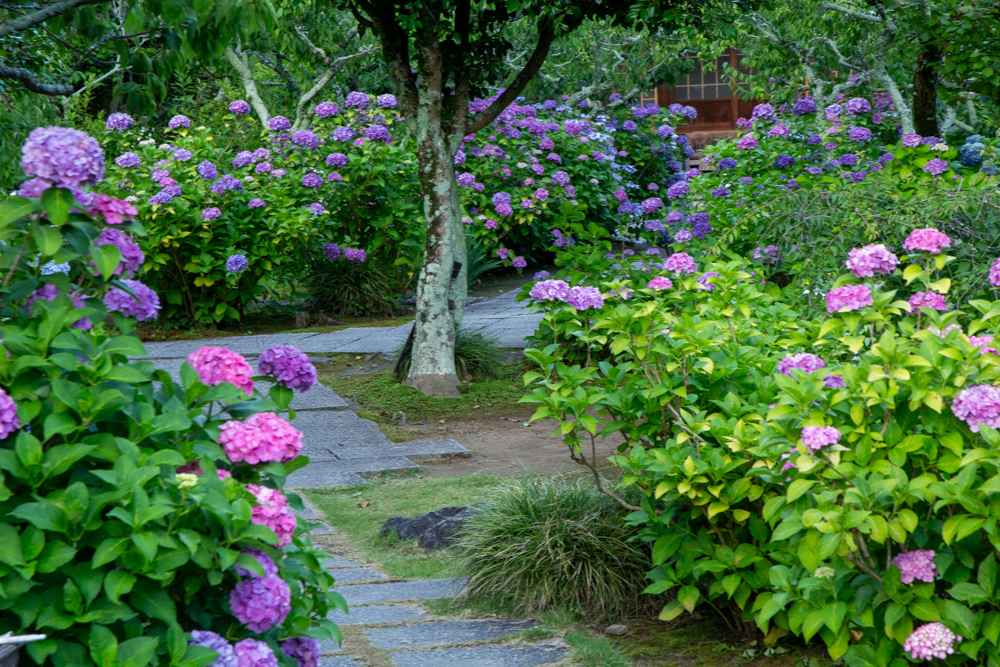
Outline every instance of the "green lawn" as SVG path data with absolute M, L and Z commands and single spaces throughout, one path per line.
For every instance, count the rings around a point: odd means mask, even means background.
M 429 579 L 461 575 L 458 559 L 453 551 L 426 551 L 416 546 L 415 540 L 406 542 L 379 534 L 385 520 L 393 516 L 414 517 L 445 506 L 470 504 L 483 501 L 503 483 L 500 478 L 484 475 L 452 478 L 420 478 L 412 477 L 377 479 L 368 484 L 324 489 L 313 489 L 303 491 L 315 505 L 344 536 L 357 551 L 391 577 L 400 578 Z

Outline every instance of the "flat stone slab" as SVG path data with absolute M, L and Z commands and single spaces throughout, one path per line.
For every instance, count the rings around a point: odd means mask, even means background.
M 314 457 L 322 452 L 337 458 L 362 458 L 374 456 L 370 453 L 363 457 L 359 453 L 366 449 L 379 449 L 389 443 L 383 434 L 375 430 L 351 411 L 310 411 L 298 414 L 293 425 L 303 433 L 304 448 L 302 453 Z M 348 452 L 357 452 L 353 454 L 341 455 Z
M 319 667 L 364 667 L 362 663 L 349 656 L 322 656 L 319 661 Z
M 311 464 L 289 475 L 286 482 L 286 489 L 316 488 L 360 484 L 365 484 L 366 480 L 353 472 L 343 471 L 331 471 L 322 469 L 322 464 Z
M 407 581 L 403 582 L 376 584 L 362 584 L 339 587 L 334 590 L 342 595 L 349 605 L 354 605 L 427 599 L 451 598 L 460 594 L 465 585 L 465 580 L 460 578 L 451 578 L 447 579 Z
M 339 625 L 372 625 L 418 621 L 428 618 L 427 614 L 421 607 L 398 605 L 371 605 L 367 606 L 358 606 L 350 608 L 350 613 L 346 615 L 341 610 L 335 610 L 326 617 Z
M 270 347 L 277 344 L 290 345 L 302 349 L 300 343 L 304 340 L 317 335 L 313 333 L 284 333 L 280 334 L 236 336 L 183 341 L 153 342 L 145 343 L 148 358 L 185 358 L 191 353 L 202 347 L 223 347 L 245 356 L 258 356 Z
M 338 584 L 351 584 L 362 581 L 370 581 L 384 579 L 388 577 L 384 574 L 365 567 L 358 567 L 356 568 L 341 568 L 330 571 Z
M 436 621 L 401 627 L 373 629 L 366 633 L 372 645 L 379 648 L 405 648 L 488 641 L 526 630 L 538 624 L 530 621 L 518 621 L 499 619 L 481 620 Z
M 352 560 L 346 559 L 339 555 L 334 554 L 332 558 L 328 558 L 326 562 L 326 568 L 345 568 L 360 567 L 361 564 Z
M 471 453 L 468 449 L 451 439 L 443 440 L 417 441 L 398 443 L 390 443 L 387 448 L 395 454 L 412 458 L 443 456 L 470 457 Z
M 508 646 L 489 645 L 485 646 L 463 647 L 423 651 L 410 651 L 397 653 L 390 655 L 391 663 L 399 667 L 537 667 L 558 663 L 566 657 L 569 649 L 552 646 Z

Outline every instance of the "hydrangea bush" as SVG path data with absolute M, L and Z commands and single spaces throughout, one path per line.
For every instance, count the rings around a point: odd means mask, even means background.
M 642 527 L 651 549 L 650 593 L 676 592 L 660 616 L 669 620 L 702 604 L 715 608 L 746 636 L 761 634 L 768 645 L 790 633 L 824 642 L 833 658 L 844 658 L 851 667 L 898 667 L 910 661 L 949 660 L 949 664 L 992 664 L 1000 659 L 1000 614 L 995 605 L 998 580 L 995 491 L 1000 490 L 996 451 L 1000 446 L 1000 301 L 974 300 L 957 310 L 945 270 L 956 259 L 946 253 L 957 241 L 935 228 L 920 228 L 892 242 L 899 256 L 882 247 L 858 247 L 840 257 L 842 273 L 822 296 L 827 317 L 811 320 L 790 309 L 775 285 L 763 285 L 743 258 L 714 263 L 677 252 L 667 260 L 621 256 L 588 260 L 576 250 L 571 265 L 601 268 L 593 273 L 563 269 L 555 276 L 541 276 L 524 293 L 543 314 L 538 347 L 525 352 L 541 369 L 526 376 L 538 418 L 555 418 L 575 460 L 589 464 L 606 493 L 618 495 L 598 479 L 593 440 L 617 432 L 624 440 L 614 461 L 624 470 L 624 485 L 639 487 L 645 496 L 627 519 Z M 991 288 L 1000 287 L 1000 259 L 993 256 L 982 269 Z M 588 286 L 595 292 L 584 300 L 575 296 Z
M 140 281 L 123 278 L 135 271 L 134 237 L 143 234 L 142 215 L 123 200 L 94 197 L 84 187 L 99 184 L 105 167 L 99 145 L 87 136 L 61 127 L 35 130 L 25 146 L 23 168 L 34 180 L 0 205 L 0 268 L 5 276 L 0 292 L 3 350 L 0 365 L 0 631 L 48 636 L 26 647 L 29 664 L 64 666 L 163 665 L 250 667 L 315 667 L 316 639 L 340 638 L 336 626 L 325 617 L 334 608 L 346 609 L 343 599 L 329 590 L 334 580 L 291 509 L 303 507 L 298 496 L 282 491 L 287 475 L 308 463 L 301 451 L 301 434 L 279 414 L 287 411 L 294 390 L 307 391 L 316 377 L 290 349 L 271 350 L 256 373 L 240 355 L 220 349 L 198 349 L 180 369 L 180 382 L 146 361 L 135 323 L 156 318 L 162 305 L 157 293 Z M 254 457 L 229 447 L 225 435 L 237 427 L 247 431 Z M 260 380 L 275 383 L 265 396 L 256 387 Z

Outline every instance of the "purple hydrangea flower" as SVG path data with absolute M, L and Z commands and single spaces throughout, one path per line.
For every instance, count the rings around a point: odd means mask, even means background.
M 271 117 L 268 122 L 269 128 L 273 131 L 278 132 L 287 130 L 291 128 L 291 123 L 288 118 L 279 115 Z
M 795 158 L 789 155 L 785 154 L 781 154 L 776 158 L 774 163 L 775 167 L 781 169 L 789 167 L 794 166 L 795 162 Z
M 717 167 L 720 171 L 724 170 L 733 169 L 737 167 L 737 160 L 733 158 L 728 157 L 721 159 Z
M 910 133 L 902 136 L 902 146 L 909 148 L 920 146 L 922 142 L 922 137 L 918 134 L 914 133 Z
M 947 171 L 948 167 L 947 162 L 939 158 L 935 158 L 926 163 L 922 170 L 932 175 L 939 175 Z
M 0 389 L 0 440 L 6 439 L 10 434 L 19 430 L 21 426 L 17 412 L 17 405 L 13 399 L 2 389 Z
M 717 286 L 710 281 L 711 278 L 718 277 L 722 277 L 719 273 L 710 271 L 702 274 L 697 280 L 700 290 L 713 291 L 717 290 Z
M 348 108 L 367 109 L 369 105 L 369 98 L 365 93 L 354 91 L 347 94 L 345 106 Z
M 192 156 L 191 152 L 184 149 L 178 149 L 173 152 L 171 157 L 175 161 L 181 162 L 185 162 L 190 160 Z
M 96 185 L 103 179 L 104 169 L 104 158 L 102 150 L 97 141 L 84 132 L 68 128 L 56 127 L 40 127 L 34 129 L 29 135 L 22 148 L 23 156 L 20 165 L 28 176 L 41 178 L 58 185 L 79 187 Z
M 281 643 L 280 648 L 283 654 L 294 658 L 297 662 L 299 667 L 317 667 L 319 659 L 321 655 L 321 651 L 316 640 L 308 637 L 294 637 Z
M 302 130 L 297 130 L 292 137 L 292 141 L 297 145 L 305 148 L 316 149 L 319 144 L 319 137 L 314 132 L 304 129 Z
M 870 103 L 866 99 L 857 97 L 849 100 L 845 103 L 843 109 L 850 114 L 854 114 L 869 113 L 872 108 Z
M 342 168 L 346 167 L 348 163 L 348 159 L 346 155 L 342 153 L 336 152 L 337 153 L 332 153 L 327 156 L 325 161 L 327 165 L 337 168 Z
M 894 557 L 891 562 L 901 570 L 900 581 L 904 584 L 910 584 L 917 580 L 927 583 L 933 583 L 938 573 L 933 558 L 937 555 L 933 550 L 916 550 L 902 553 Z
M 356 263 L 362 263 L 366 261 L 366 252 L 361 249 L 347 248 L 343 250 L 343 257 L 347 260 Z
M 218 654 L 216 658 L 208 667 L 241 667 L 239 660 L 235 654 L 233 646 L 225 639 L 219 635 L 211 631 L 193 630 L 189 633 L 193 639 L 187 643 L 191 645 L 201 646 L 213 650 Z
M 713 198 L 722 198 L 730 196 L 730 192 L 728 188 L 724 185 L 722 185 L 712 191 L 711 194 Z
M 856 142 L 863 142 L 871 140 L 873 136 L 871 131 L 868 129 L 863 127 L 851 126 L 849 133 L 850 140 Z
M 131 275 L 141 267 L 144 261 L 144 254 L 137 244 L 126 234 L 116 228 L 105 228 L 93 242 L 94 246 L 113 245 L 118 248 L 121 254 L 121 261 L 114 271 L 114 275 L 120 275 L 124 273 Z
M 538 301 L 565 301 L 568 295 L 570 287 L 565 281 L 559 280 L 541 280 L 532 287 L 529 293 L 532 298 Z M 546 271 L 538 273 L 545 273 L 545 278 L 549 277 Z M 536 273 L 536 280 L 538 275 Z
M 269 162 L 265 161 L 257 164 L 254 168 L 254 172 L 258 174 L 268 173 L 273 171 L 273 165 Z
M 825 446 L 836 444 L 841 439 L 841 434 L 839 430 L 831 426 L 807 426 L 802 429 L 801 435 L 802 443 L 815 452 Z
M 117 287 L 112 288 L 105 297 L 104 302 L 108 310 L 120 312 L 127 317 L 134 317 L 139 321 L 151 320 L 156 318 L 160 309 L 160 301 L 158 295 L 152 289 L 138 281 L 123 278 L 120 282 L 130 289 L 134 295 L 130 294 L 121 288 Z
M 113 131 L 123 131 L 129 129 L 134 123 L 133 119 L 126 113 L 113 113 L 108 118 L 106 124 L 106 129 Z
M 947 235 L 934 228 L 920 228 L 912 231 L 904 241 L 903 244 L 904 249 L 911 252 L 916 251 L 922 251 L 934 254 L 940 254 L 942 250 L 950 247 L 951 241 Z
M 190 128 L 191 124 L 190 120 L 186 116 L 182 115 L 174 115 L 168 122 L 168 128 L 173 130 L 183 128 Z
M 325 118 L 333 116 L 340 112 L 336 104 L 329 101 L 323 101 L 316 106 L 314 110 L 315 115 L 321 118 Z
M 310 204 L 308 208 L 313 215 L 321 215 L 327 213 L 327 211 L 322 203 L 317 202 Z
M 247 166 L 253 162 L 253 154 L 249 151 L 242 151 L 233 158 L 232 163 L 233 167 L 240 168 Z
M 347 126 L 342 126 L 334 129 L 330 136 L 334 141 L 341 142 L 346 142 L 351 140 L 356 135 L 353 129 Z
M 287 583 L 277 576 L 261 577 L 254 576 L 241 580 L 230 594 L 230 606 L 235 617 L 254 632 L 264 632 L 284 621 L 291 609 L 290 598 L 290 590 Z
M 301 181 L 302 185 L 308 188 L 317 189 L 323 185 L 323 178 L 319 175 L 311 172 L 304 175 Z
M 303 392 L 307 391 L 315 385 L 317 378 L 317 372 L 315 367 L 309 360 L 308 356 L 292 346 L 284 345 L 275 345 L 266 350 L 258 359 L 258 372 L 262 375 L 274 376 L 277 383 L 290 389 Z
M 667 191 L 667 198 L 672 201 L 677 199 L 687 194 L 690 188 L 689 184 L 685 181 L 677 181 L 670 186 Z
M 824 386 L 829 389 L 837 389 L 846 387 L 846 383 L 841 375 L 829 375 L 824 378 Z
M 249 267 L 248 259 L 243 254 L 235 254 L 228 257 L 226 263 L 226 268 L 228 272 L 237 274 L 241 273 Z
M 324 245 L 323 250 L 324 255 L 327 259 L 332 261 L 340 258 L 342 252 L 340 246 L 334 243 L 328 243 Z
M 249 104 L 245 100 L 239 99 L 231 102 L 229 106 L 229 111 L 237 115 L 244 115 L 250 113 L 251 109 Z
M 887 250 L 883 244 L 872 244 L 850 250 L 846 266 L 856 277 L 873 277 L 875 273 L 889 274 L 896 270 L 899 263 L 897 256 Z
M 132 168 L 141 164 L 141 158 L 136 154 L 132 152 L 126 152 L 115 159 L 115 164 L 122 168 Z
M 599 309 L 603 307 L 604 301 L 599 289 L 591 286 L 574 286 L 569 288 L 564 299 L 565 302 L 571 305 L 578 311 L 582 311 L 592 308 Z
M 775 111 L 772 105 L 764 103 L 755 106 L 752 112 L 751 119 L 754 120 L 767 120 L 775 118 Z
M 777 369 L 779 373 L 792 377 L 792 369 L 798 369 L 810 373 L 826 367 L 825 362 L 819 357 L 810 353 L 798 353 L 784 357 L 778 364 Z
M 964 389 L 958 393 L 952 403 L 951 410 L 959 419 L 966 422 L 972 432 L 979 433 L 981 423 L 995 429 L 1000 428 L 1000 388 L 987 384 L 981 384 Z
M 380 108 L 394 109 L 398 107 L 398 102 L 395 96 L 391 94 L 385 94 L 377 96 L 376 103 Z
M 936 658 L 943 660 L 954 653 L 954 645 L 964 640 L 961 636 L 957 635 L 940 622 L 933 622 L 922 625 L 912 632 L 904 643 L 904 652 L 909 652 L 913 660 L 922 661 L 931 661 Z
M 521 257 L 516 257 L 512 259 L 512 264 L 514 268 L 521 269 L 525 268 L 528 265 L 525 259 Z
M 210 207 L 205 209 L 201 212 L 201 216 L 203 220 L 207 221 L 211 221 L 218 218 L 221 214 L 221 210 L 217 207 Z
M 813 97 L 807 96 L 796 101 L 792 109 L 792 113 L 797 116 L 805 115 L 817 112 L 817 106 Z
M 867 285 L 846 285 L 829 290 L 826 296 L 827 308 L 828 313 L 855 311 L 873 304 L 872 292 Z
M 234 652 L 238 660 L 239 667 L 279 667 L 279 662 L 270 647 L 265 642 L 256 640 L 251 638 L 247 638 L 239 642 L 234 645 Z
M 697 265 L 695 261 L 689 254 L 681 252 L 672 254 L 664 263 L 663 270 L 673 273 L 694 273 L 697 269 Z M 682 236 L 679 231 L 676 237 Z
M 253 198 L 248 202 L 247 206 L 254 209 L 259 208 L 265 208 L 267 205 L 265 201 L 260 198 Z
M 212 162 L 204 161 L 197 165 L 196 170 L 200 177 L 207 180 L 215 180 L 218 176 L 218 171 L 215 165 Z

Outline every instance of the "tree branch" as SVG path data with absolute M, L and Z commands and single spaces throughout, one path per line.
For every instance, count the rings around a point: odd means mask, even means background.
M 0 38 L 19 32 L 43 22 L 55 16 L 60 15 L 80 6 L 96 4 L 104 4 L 108 0 L 62 0 L 42 7 L 33 13 L 23 15 L 0 25 Z
M 10 67 L 0 64 L 0 79 L 11 79 L 19 81 L 30 91 L 39 94 L 50 96 L 64 96 L 72 94 L 74 90 L 73 86 L 66 84 L 48 84 L 40 82 L 33 73 L 26 69 Z
M 263 128 L 267 128 L 270 115 L 259 93 L 245 54 L 241 56 L 235 52 L 231 46 L 227 46 L 224 52 L 225 57 L 235 70 L 239 78 L 249 102 L 260 120 Z

